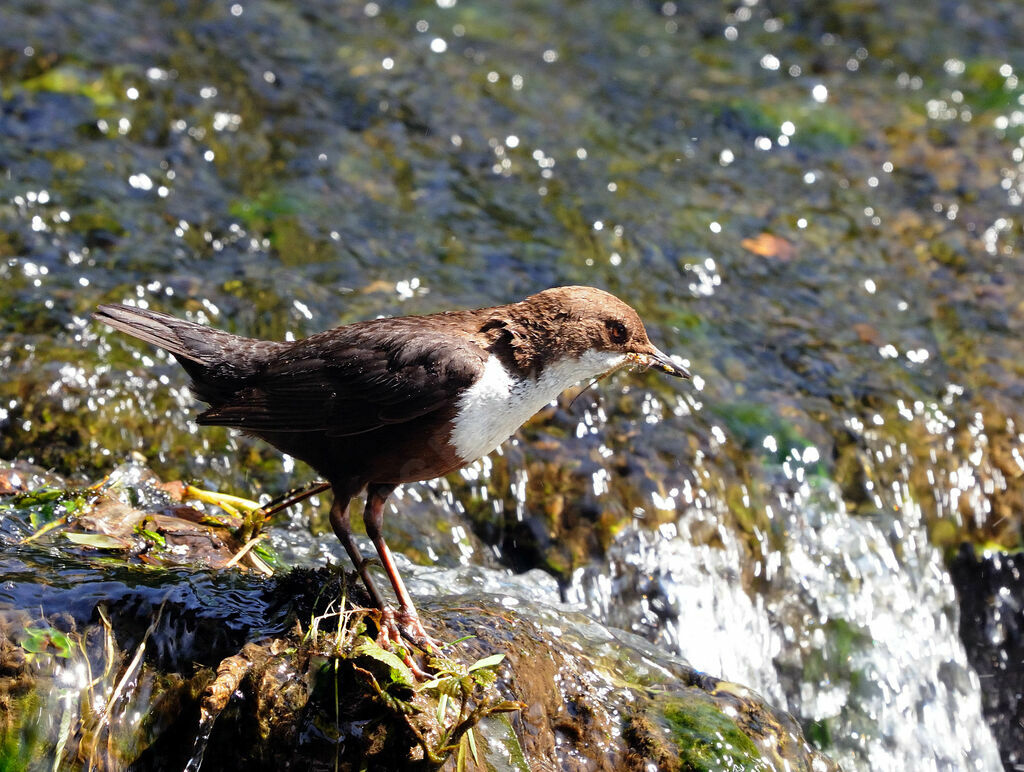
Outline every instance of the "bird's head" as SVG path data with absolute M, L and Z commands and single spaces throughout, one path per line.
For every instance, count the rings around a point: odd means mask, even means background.
M 625 366 L 634 365 L 645 369 L 653 368 L 676 377 L 689 378 L 691 374 L 686 369 L 651 343 L 644 325 L 636 311 L 615 296 L 596 288 L 581 286 L 554 287 L 527 298 L 522 303 L 542 312 L 534 316 L 542 320 L 548 329 L 544 331 L 549 343 L 556 345 L 565 355 L 586 361 L 593 361 L 598 370 L 592 374 L 597 375 Z

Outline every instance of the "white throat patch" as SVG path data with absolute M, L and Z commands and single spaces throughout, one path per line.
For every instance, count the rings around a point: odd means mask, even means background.
M 585 379 L 602 374 L 623 364 L 627 355 L 612 352 L 588 351 L 581 358 L 562 360 L 551 364 L 542 371 L 540 378 L 519 379 L 511 375 L 493 354 L 486 362 L 484 372 L 480 379 L 466 390 L 460 397 L 450 440 L 462 460 L 468 463 L 482 457 L 496 448 L 533 415 L 556 398 L 564 390 Z

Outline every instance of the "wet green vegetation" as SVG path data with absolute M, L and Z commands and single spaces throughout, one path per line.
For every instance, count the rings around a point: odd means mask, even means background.
M 168 523 L 142 519 L 119 532 L 86 534 L 67 528 L 97 495 L 90 488 L 137 451 L 160 477 L 265 500 L 313 477 L 250 438 L 187 423 L 195 408 L 181 370 L 163 355 L 91 323 L 96 303 L 131 300 L 256 337 L 299 336 L 358 319 L 506 302 L 554 284 L 585 283 L 607 288 L 637 306 L 658 346 L 686 357 L 700 380 L 692 388 L 621 374 L 542 413 L 500 455 L 434 486 L 415 486 L 387 519 L 396 547 L 420 564 L 542 568 L 568 586 L 635 528 L 653 535 L 679 524 L 697 547 L 739 552 L 736 582 L 771 606 L 774 562 L 801 546 L 781 515 L 836 490 L 837 508 L 862 522 L 917 528 L 951 562 L 964 541 L 978 552 L 1024 548 L 1024 357 L 1018 249 L 1021 238 L 1024 14 L 1009 0 L 971 7 L 938 2 L 714 3 L 340 3 L 200 5 L 183 0 L 107 5 L 5 3 L 0 77 L 0 459 L 26 460 L 71 480 L 55 488 L 43 473 L 0 501 L 5 548 L 51 522 L 67 553 L 90 562 L 169 559 Z M 798 663 L 778 655 L 791 710 L 801 705 L 800 683 L 842 682 L 856 695 L 865 675 L 849 663 L 873 644 L 859 624 L 811 608 L 777 627 L 825 635 Z M 864 763 L 867 752 L 841 735 L 851 706 L 799 720 L 815 741 Z M 324 531 L 323 501 L 278 524 L 277 548 L 298 553 Z M 246 542 L 224 538 L 223 562 Z M 172 533 L 191 541 L 193 523 Z

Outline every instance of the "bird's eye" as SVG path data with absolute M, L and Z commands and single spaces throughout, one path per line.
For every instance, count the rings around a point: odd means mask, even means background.
M 626 342 L 628 335 L 627 330 L 624 324 L 617 320 L 607 320 L 606 325 L 611 342 L 617 344 L 621 344 Z

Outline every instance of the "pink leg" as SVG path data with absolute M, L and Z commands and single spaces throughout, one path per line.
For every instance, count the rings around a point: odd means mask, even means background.
M 414 605 L 413 601 L 400 576 L 391 552 L 384 539 L 382 531 L 383 508 L 387 498 L 396 486 L 375 484 L 368 487 L 364 521 L 367 533 L 373 543 L 398 599 L 399 609 L 395 619 L 397 630 L 409 640 L 428 649 L 436 649 L 440 646 L 425 630 Z

